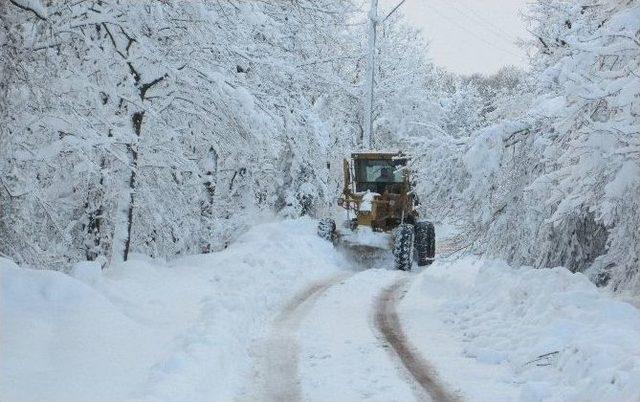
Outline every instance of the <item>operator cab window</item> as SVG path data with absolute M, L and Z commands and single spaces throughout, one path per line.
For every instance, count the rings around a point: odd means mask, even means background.
M 400 183 L 404 182 L 404 174 L 401 167 L 405 165 L 406 160 L 391 160 L 387 159 L 375 160 L 367 160 L 364 159 L 355 161 L 356 191 L 360 192 L 369 190 L 381 194 L 386 190 L 397 193 L 399 186 L 392 183 Z

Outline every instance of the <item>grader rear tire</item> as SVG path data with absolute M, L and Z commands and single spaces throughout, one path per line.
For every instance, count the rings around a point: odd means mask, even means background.
M 430 265 L 433 261 L 435 256 L 435 231 L 434 226 L 431 222 L 425 221 L 420 221 L 415 224 L 415 259 L 418 266 Z
M 414 249 L 414 229 L 413 225 L 407 224 L 402 224 L 395 230 L 394 237 L 394 244 L 393 248 L 394 264 L 395 269 L 406 271 L 410 271 L 412 266 Z

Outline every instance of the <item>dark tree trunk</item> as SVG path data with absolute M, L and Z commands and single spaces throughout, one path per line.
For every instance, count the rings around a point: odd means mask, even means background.
M 204 183 L 208 198 L 208 203 L 210 207 L 213 206 L 216 187 L 218 154 L 212 146 L 209 151 L 207 167 L 205 173 L 206 178 Z
M 217 176 L 217 171 L 218 155 L 214 148 L 210 147 L 208 154 L 205 161 L 203 185 L 204 184 L 207 197 L 206 201 L 201 201 L 201 218 L 209 234 L 211 229 L 211 219 L 214 213 L 214 206 Z M 202 247 L 202 252 L 207 253 L 211 252 L 211 246 L 210 239 L 205 238 Z
M 87 247 L 85 254 L 88 261 L 93 261 L 100 255 L 105 252 L 106 244 L 104 236 L 104 219 L 103 215 L 104 211 L 104 172 L 106 161 L 103 157 L 100 164 L 101 170 L 100 179 L 95 194 L 89 193 L 89 198 L 93 198 L 97 204 L 90 207 L 88 199 L 85 205 L 85 209 L 91 209 L 88 215 L 88 220 L 86 228 L 86 233 L 88 238 Z
M 138 157 L 138 151 L 135 145 L 130 143 L 128 145 L 128 149 L 131 156 L 131 171 L 129 181 L 129 202 L 127 218 L 127 231 L 123 257 L 124 261 L 127 261 L 129 256 L 131 241 L 131 233 L 132 229 L 136 187 L 136 180 Z M 134 131 L 138 139 L 135 144 L 138 145 L 141 134 L 141 130 L 144 116 L 144 111 L 134 113 L 132 117 L 132 123 Z

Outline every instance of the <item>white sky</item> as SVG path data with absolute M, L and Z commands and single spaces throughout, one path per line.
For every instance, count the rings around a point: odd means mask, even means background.
M 488 74 L 495 72 L 504 65 L 526 66 L 525 51 L 513 43 L 518 39 L 527 37 L 526 27 L 519 14 L 526 9 L 526 0 L 407 0 L 401 9 L 412 24 L 421 29 L 430 44 L 429 55 L 433 62 L 451 71 L 466 74 L 478 72 Z M 381 0 L 379 14 L 387 13 L 401 0 Z

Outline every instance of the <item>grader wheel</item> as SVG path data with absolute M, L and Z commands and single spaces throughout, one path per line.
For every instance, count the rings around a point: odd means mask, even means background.
M 412 266 L 414 250 L 414 229 L 413 225 L 407 224 L 402 224 L 394 231 L 394 243 L 393 247 L 394 263 L 395 268 L 404 271 L 410 271 Z

